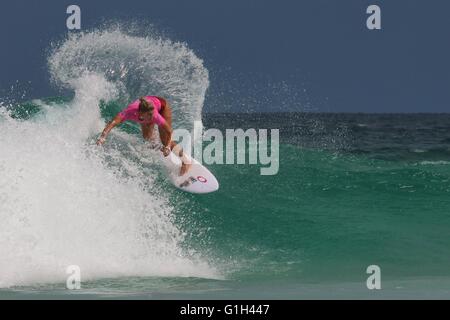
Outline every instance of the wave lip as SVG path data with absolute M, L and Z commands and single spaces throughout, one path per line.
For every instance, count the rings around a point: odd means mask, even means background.
M 123 28 L 119 26 L 75 34 L 70 34 L 66 41 L 54 49 L 49 59 L 49 68 L 54 82 L 63 87 L 73 88 L 71 82 L 83 75 L 86 71 L 100 74 L 117 87 L 119 98 L 123 104 L 144 95 L 160 95 L 166 97 L 171 103 L 174 116 L 174 126 L 192 130 L 194 121 L 201 121 L 201 115 L 206 91 L 209 85 L 209 77 L 208 72 L 203 63 L 186 44 L 178 43 L 150 34 L 144 37 L 133 36 Z

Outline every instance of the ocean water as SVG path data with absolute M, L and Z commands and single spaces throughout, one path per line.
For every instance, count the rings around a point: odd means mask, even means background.
M 54 85 L 71 94 L 22 102 L 3 102 L 0 111 L 0 298 L 47 299 L 113 298 L 134 299 L 243 299 L 450 298 L 450 114 L 361 114 L 269 113 L 215 114 L 202 112 L 208 96 L 209 74 L 202 61 L 186 44 L 178 43 L 150 34 L 143 36 L 117 26 L 76 34 L 54 45 L 48 59 L 49 72 Z M 94 142 L 105 125 L 131 98 L 150 93 L 162 95 L 172 102 L 175 128 L 192 129 L 194 121 L 202 121 L 205 129 L 280 129 L 279 172 L 271 176 L 260 176 L 260 165 L 231 165 L 213 164 L 208 166 L 220 182 L 219 192 L 206 195 L 186 194 L 172 187 L 134 125 L 128 123 L 113 131 L 104 147 L 97 147 Z M 80 290 L 66 290 L 67 268 L 72 264 L 81 268 L 82 286 Z M 367 290 L 368 265 L 378 265 L 381 269 L 381 290 Z

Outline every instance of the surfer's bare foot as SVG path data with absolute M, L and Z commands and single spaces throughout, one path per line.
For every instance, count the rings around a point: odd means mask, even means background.
M 180 171 L 180 174 L 178 175 L 182 176 L 191 168 L 192 164 L 188 163 L 182 163 Z

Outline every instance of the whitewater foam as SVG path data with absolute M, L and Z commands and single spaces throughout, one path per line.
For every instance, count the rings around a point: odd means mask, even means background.
M 48 104 L 40 101 L 41 112 L 29 120 L 14 119 L 3 109 L 0 119 L 0 169 L 2 176 L 0 183 L 0 275 L 0 287 L 52 282 L 64 282 L 67 276 L 66 269 L 69 265 L 80 265 L 83 280 L 123 276 L 190 276 L 210 278 L 222 278 L 218 271 L 193 250 L 183 250 L 184 233 L 174 222 L 174 208 L 170 201 L 170 195 L 164 194 L 154 181 L 156 170 L 148 167 L 143 170 L 137 161 L 113 144 L 102 148 L 95 146 L 95 139 L 105 123 L 100 114 L 99 101 L 113 99 L 127 99 L 134 95 L 157 93 L 172 99 L 180 125 L 187 125 L 200 117 L 205 92 L 208 85 L 207 73 L 200 61 L 186 46 L 166 40 L 134 37 L 117 30 L 103 30 L 71 36 L 54 50 L 48 61 L 52 78 L 57 84 L 75 91 L 75 98 L 68 103 Z M 133 149 L 136 157 L 151 157 L 144 148 L 133 148 L 133 143 L 138 145 L 143 142 L 124 133 L 117 132 L 110 137 Z M 147 64 L 142 65 L 142 57 L 148 57 Z M 116 78 L 117 67 L 122 71 Z M 109 57 L 104 54 L 109 49 Z

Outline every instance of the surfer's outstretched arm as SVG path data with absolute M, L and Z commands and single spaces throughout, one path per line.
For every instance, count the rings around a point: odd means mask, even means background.
M 118 114 L 112 121 L 107 124 L 102 133 L 100 137 L 97 141 L 97 145 L 101 145 L 105 142 L 106 138 L 109 133 L 113 128 L 123 122 L 122 117 L 121 118 Z

